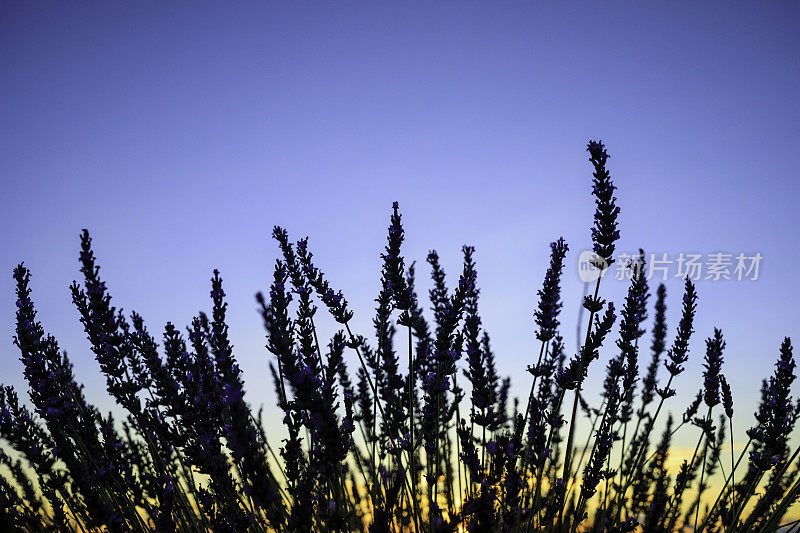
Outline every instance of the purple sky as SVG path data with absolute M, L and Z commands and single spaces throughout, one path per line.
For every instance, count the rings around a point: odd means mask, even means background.
M 590 139 L 605 140 L 622 210 L 620 251 L 763 254 L 758 281 L 700 281 L 697 331 L 687 372 L 677 381 L 679 396 L 670 406 L 677 412 L 699 386 L 704 339 L 720 326 L 728 339 L 725 370 L 737 396 L 737 424 L 748 427 L 761 378 L 769 374 L 784 335 L 800 338 L 797 309 L 800 290 L 799 210 L 800 72 L 800 8 L 794 2 L 659 2 L 571 3 L 518 1 L 431 3 L 278 2 L 218 3 L 83 3 L 4 2 L 0 8 L 0 170 L 6 202 L 0 212 L 0 347 L 0 381 L 25 388 L 12 339 L 15 307 L 11 271 L 20 260 L 32 269 L 33 296 L 45 327 L 70 354 L 92 401 L 107 407 L 103 385 L 67 290 L 78 275 L 78 234 L 84 226 L 92 232 L 103 275 L 118 306 L 141 313 L 159 336 L 167 320 L 186 326 L 198 309 L 208 309 L 211 270 L 220 268 L 229 298 L 231 331 L 252 403 L 272 402 L 264 335 L 252 295 L 266 289 L 277 250 L 269 235 L 273 224 L 284 225 L 294 239 L 309 234 L 311 248 L 333 285 L 343 290 L 356 311 L 355 330 L 369 335 L 391 202 L 399 200 L 407 234 L 406 259 L 418 261 L 421 294 L 428 291 L 426 251 L 437 248 L 454 284 L 463 243 L 476 245 L 483 320 L 492 337 L 501 373 L 512 375 L 518 396 L 530 385 L 524 368 L 538 352 L 531 317 L 547 263 L 548 243 L 563 234 L 571 248 L 565 274 L 563 332 L 572 348 L 582 286 L 577 273 L 577 254 L 588 246 L 593 204 L 585 143 Z M 681 280 L 668 281 L 670 341 L 678 320 Z M 620 303 L 626 284 L 609 280 L 600 292 Z M 597 391 L 608 352 L 590 370 L 590 391 Z

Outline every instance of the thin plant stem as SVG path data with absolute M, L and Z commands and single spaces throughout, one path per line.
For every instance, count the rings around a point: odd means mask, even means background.
M 704 453 L 700 479 L 698 486 L 698 501 L 697 506 L 695 512 L 695 519 L 693 528 L 693 532 L 697 530 L 697 524 L 699 517 L 700 503 L 700 499 L 702 495 L 703 489 L 703 481 L 705 472 L 707 453 Z M 711 413 L 712 407 L 709 407 L 708 413 L 706 418 L 706 422 L 710 424 L 711 417 Z M 706 451 L 708 448 L 708 438 L 707 441 L 707 446 Z M 721 447 L 721 442 L 717 444 Z
M 734 473 L 753 440 L 749 439 L 732 469 L 731 473 L 726 479 L 714 503 L 709 510 L 705 519 L 698 532 L 698 533 L 702 533 L 702 532 L 708 524 L 707 524 L 709 517 L 711 517 L 727 487 L 733 478 Z
M 409 382 L 408 391 L 409 413 L 409 435 L 410 449 L 409 454 L 412 496 L 412 501 L 416 530 L 420 531 L 418 502 L 417 499 L 417 485 L 416 480 L 417 476 L 415 458 L 414 429 L 414 396 L 415 374 L 413 355 L 413 343 L 411 326 L 409 323 L 408 328 L 408 346 Z
M 566 454 L 562 478 L 565 484 L 565 497 L 569 481 L 571 463 L 572 447 L 574 438 L 576 417 L 581 387 L 583 380 L 583 352 L 578 353 L 578 376 L 575 391 L 566 449 Z M 586 351 L 591 331 L 595 312 L 591 311 L 584 342 L 582 349 Z M 560 505 L 559 517 L 558 524 L 562 523 L 564 507 L 566 500 L 566 496 Z M 599 292 L 599 288 L 602 275 L 598 275 L 594 293 L 594 299 L 596 299 Z

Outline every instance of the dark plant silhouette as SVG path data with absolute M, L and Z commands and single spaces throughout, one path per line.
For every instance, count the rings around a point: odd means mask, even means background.
M 519 363 L 527 398 L 511 398 L 511 378 L 498 375 L 498 359 L 480 314 L 477 249 L 463 245 L 463 267 L 450 289 L 436 250 L 425 257 L 431 270 L 430 315 L 418 296 L 415 264 L 403 257 L 404 230 L 398 202 L 392 205 L 371 333 L 353 331 L 354 312 L 315 262 L 307 237 L 293 242 L 283 227 L 272 230 L 280 252 L 267 293 L 255 295 L 265 328 L 269 368 L 283 430 L 279 439 L 247 401 L 245 383 L 228 333 L 226 300 L 220 271 L 211 274 L 210 313 L 199 312 L 184 331 L 168 322 L 159 341 L 149 332 L 141 315 L 116 309 L 100 272 L 88 230 L 80 233 L 80 281 L 72 283 L 71 295 L 108 392 L 118 406 L 117 419 L 89 403 L 69 359 L 36 316 L 29 270 L 21 263 L 14 271 L 17 310 L 14 340 L 27 382 L 27 402 L 13 387 L 0 385 L 0 531 L 146 531 L 181 532 L 310 531 L 433 532 L 536 531 L 561 532 L 774 531 L 786 524 L 789 510 L 800 497 L 800 448 L 792 448 L 790 438 L 800 413 L 800 403 L 790 394 L 796 367 L 790 338 L 781 343 L 774 373 L 763 381 L 761 400 L 742 450 L 735 454 L 733 391 L 723 369 L 726 342 L 717 328 L 709 336 L 696 398 L 675 418 L 669 413 L 675 379 L 685 371 L 699 295 L 687 277 L 681 298 L 681 318 L 669 343 L 666 286 L 656 287 L 652 326 L 647 325 L 651 299 L 643 251 L 622 267 L 630 269 L 628 292 L 620 306 L 600 296 L 601 275 L 581 304 L 590 315 L 573 354 L 559 330 L 567 243 L 560 237 L 550 244 L 550 259 L 532 311 L 535 342 L 530 359 Z M 591 231 L 595 265 L 602 270 L 612 265 L 619 235 L 619 210 L 604 143 L 591 140 L 587 147 L 593 169 L 592 192 L 596 205 Z M 582 385 L 598 359 L 606 360 L 602 396 L 593 404 Z M 673 436 L 683 428 L 697 440 L 692 453 L 671 468 Z M 318 338 L 318 311 L 328 312 L 339 329 L 329 340 Z M 640 350 L 648 350 L 649 362 L 640 370 Z

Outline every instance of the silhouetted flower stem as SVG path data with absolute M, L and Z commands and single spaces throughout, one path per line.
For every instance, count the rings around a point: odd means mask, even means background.
M 682 499 L 682 494 L 687 487 L 694 469 L 694 462 L 697 456 L 700 446 L 707 437 L 706 433 L 702 432 L 688 464 L 684 462 L 685 470 L 680 473 L 676 476 L 676 486 L 672 497 L 667 507 L 666 516 L 671 517 L 665 530 L 670 531 L 674 528 L 675 523 L 680 512 L 680 507 Z
M 334 293 L 320 270 L 315 267 L 312 261 L 312 255 L 307 248 L 307 240 L 303 240 L 298 243 L 297 250 L 297 257 L 307 279 L 337 321 L 344 325 L 349 340 L 348 345 L 354 349 L 359 360 L 365 381 L 368 385 L 374 400 L 374 406 L 384 420 L 386 420 L 386 413 L 379 397 L 379 390 L 365 362 L 364 356 L 359 348 L 361 341 L 353 333 L 349 323 L 353 315 L 352 311 L 347 309 L 347 303 L 340 291 Z M 377 479 L 378 459 L 375 447 L 376 443 L 373 437 L 373 451 L 372 455 L 373 473 L 373 479 Z M 401 263 L 397 263 L 393 255 L 391 260 L 392 272 L 396 276 L 395 270 L 402 270 Z M 408 482 L 404 479 L 402 486 L 404 490 L 409 491 Z M 405 304 L 408 295 L 402 291 L 401 299 Z M 399 233 L 390 231 L 390 238 L 396 238 Z M 378 356 L 383 348 L 379 341 Z M 400 233 L 400 241 L 402 241 L 402 233 Z M 417 512 L 415 507 L 415 522 Z M 377 422 L 377 417 L 373 420 Z
M 572 448 L 575 430 L 575 425 L 581 387 L 585 370 L 583 367 L 583 358 L 579 356 L 578 371 L 578 379 L 574 394 L 574 398 L 569 426 L 568 438 L 565 450 L 566 452 L 562 475 L 565 485 L 569 485 L 571 478 L 571 468 Z M 593 307 L 590 311 L 589 321 L 584 342 L 584 351 L 588 345 L 594 317 L 596 312 Z M 593 300 L 597 301 L 601 277 L 598 277 L 593 296 Z M 559 519 L 559 524 L 563 524 L 564 501 L 560 504 Z
M 666 386 L 657 390 L 660 400 L 654 414 L 645 429 L 643 440 L 648 439 L 666 399 L 674 395 L 675 391 L 670 388 L 674 378 L 684 371 L 683 365 L 688 358 L 688 344 L 694 330 L 693 323 L 696 310 L 697 295 L 694 285 L 688 276 L 685 280 L 685 291 L 683 297 L 683 302 L 682 316 L 677 329 L 677 334 L 672 347 L 668 352 L 665 365 L 670 375 Z M 633 462 L 631 470 L 628 474 L 622 489 L 623 500 L 627 491 L 634 479 L 636 474 L 642 465 L 638 464 L 645 454 L 644 448 L 639 448 Z M 622 508 L 618 506 L 617 515 L 617 520 Z
M 601 412 L 605 412 L 605 407 L 607 399 L 604 397 L 599 407 L 598 406 L 598 411 L 593 418 L 590 430 L 578 461 L 575 467 L 575 473 L 579 472 L 583 462 L 586 452 L 589 448 L 589 445 L 594 434 L 596 425 L 600 421 L 601 417 Z
M 550 264 L 546 272 L 542 288 L 538 292 L 539 299 L 538 308 L 534 313 L 535 321 L 539 329 L 535 334 L 541 344 L 536 366 L 528 369 L 533 371 L 533 380 L 523 420 L 523 427 L 528 418 L 531 400 L 534 395 L 536 382 L 541 370 L 542 357 L 546 350 L 546 344 L 556 335 L 559 324 L 558 316 L 562 306 L 560 295 L 561 291 L 560 283 L 565 255 L 569 248 L 562 237 L 550 244 L 551 251 Z
M 735 504 L 731 521 L 731 529 L 736 530 L 739 523 L 739 517 L 746 506 L 751 496 L 754 492 L 763 475 L 763 472 L 757 472 L 755 476 L 754 474 L 748 482 L 746 477 L 745 479 L 746 487 L 741 497 L 737 501 L 734 497 Z M 733 487 L 734 495 L 737 489 Z M 747 530 L 744 527 L 743 530 Z
M 715 509 L 716 511 L 717 506 L 725 493 L 725 490 L 730 484 L 733 488 L 733 474 L 739 466 L 739 464 L 752 443 L 753 439 L 749 438 L 742 449 L 737 460 L 730 473 L 725 478 L 725 482 L 717 495 L 717 498 L 714 503 L 708 511 L 704 520 L 697 533 L 702 533 L 708 524 L 709 517 L 713 516 Z M 730 511 L 734 511 L 732 507 Z
M 697 531 L 697 524 L 699 516 L 700 505 L 702 494 L 704 490 L 703 482 L 706 469 L 706 463 L 707 455 L 705 452 L 703 455 L 703 459 L 700 479 L 698 485 L 698 492 L 693 531 Z M 708 413 L 706 419 L 706 423 L 710 423 L 711 419 L 711 413 L 713 407 L 709 406 Z M 721 443 L 717 442 L 715 446 L 721 446 Z M 706 446 L 708 447 L 708 437 Z
M 789 490 L 787 490 L 782 500 L 778 505 L 773 514 L 764 524 L 760 531 L 768 532 L 777 530 L 780 520 L 789 509 L 800 497 L 800 479 L 797 479 Z M 800 451 L 800 447 L 798 447 L 793 454 L 791 459 L 787 461 L 779 477 L 783 475 L 790 464 L 793 463 Z M 774 490 L 779 484 L 771 485 L 770 490 Z M 750 517 L 754 516 L 757 510 L 754 510 Z
M 729 424 L 731 451 L 731 472 L 732 486 L 735 486 L 734 444 L 734 436 L 732 419 L 733 415 L 733 402 L 731 388 L 725 376 L 721 374 L 720 379 L 720 384 L 722 396 L 722 401 L 726 416 L 728 420 Z
M 419 521 L 420 510 L 419 510 L 417 494 L 417 476 L 415 456 L 414 435 L 414 378 L 415 374 L 413 354 L 413 343 L 411 327 L 409 323 L 408 328 L 408 356 L 409 372 L 408 379 L 409 385 L 408 392 L 409 414 L 410 449 L 408 454 L 409 458 L 411 481 L 412 501 L 416 531 L 421 532 Z
M 657 298 L 655 306 L 656 311 L 653 329 L 653 338 L 651 346 L 652 357 L 645 376 L 642 380 L 641 406 L 637 413 L 637 422 L 632 435 L 632 443 L 639 443 L 629 448 L 628 457 L 631 461 L 638 457 L 640 447 L 647 447 L 649 443 L 649 435 L 639 434 L 640 425 L 647 415 L 647 408 L 652 402 L 657 392 L 657 376 L 665 346 L 665 340 L 667 329 L 665 316 L 666 310 L 666 289 L 663 283 L 657 288 Z
M 620 210 L 616 204 L 615 187 L 606 168 L 608 156 L 602 141 L 590 141 L 586 149 L 590 154 L 590 161 L 594 167 L 592 192 L 595 197 L 596 207 L 593 226 L 591 232 L 596 260 L 596 267 L 601 270 L 597 280 L 593 297 L 589 305 L 590 317 L 583 349 L 587 350 L 594 315 L 600 309 L 598 295 L 602 271 L 612 265 L 615 244 L 619 237 L 617 218 Z M 586 368 L 583 362 L 584 357 L 579 357 L 577 379 L 565 455 L 563 474 L 564 484 L 569 485 L 573 443 L 578 402 Z M 563 524 L 564 503 L 561 501 L 558 524 Z
M 783 462 L 780 470 L 766 491 L 763 497 L 750 514 L 747 520 L 743 526 L 743 531 L 748 531 L 754 524 L 757 518 L 761 516 L 766 511 L 762 502 L 769 502 L 772 495 L 780 489 L 780 484 L 775 481 L 780 480 L 789 468 L 795 461 L 800 453 L 800 447 L 797 447 L 789 459 Z M 736 513 L 740 514 L 749 499 L 749 495 L 747 492 Z M 757 486 L 757 481 L 754 486 Z M 756 489 L 752 488 L 751 491 Z
M 409 446 L 408 452 L 409 472 L 411 479 L 411 496 L 416 530 L 420 532 L 419 518 L 420 512 L 418 507 L 414 409 L 415 395 L 414 390 L 416 377 L 413 353 L 412 321 L 410 312 L 413 304 L 414 296 L 405 276 L 404 260 L 400 252 L 401 245 L 404 239 L 404 230 L 402 226 L 398 203 L 394 202 L 389 228 L 388 243 L 382 256 L 384 263 L 383 271 L 385 287 L 391 295 L 395 308 L 401 310 L 401 316 L 398 323 L 406 325 L 408 330 L 408 388 L 407 393 Z

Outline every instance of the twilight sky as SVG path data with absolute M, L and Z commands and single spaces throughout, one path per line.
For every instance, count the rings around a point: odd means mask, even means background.
M 104 386 L 67 290 L 78 275 L 78 234 L 88 227 L 115 305 L 141 313 L 158 336 L 167 320 L 185 326 L 199 309 L 208 310 L 211 269 L 220 268 L 228 295 L 231 335 L 244 373 L 251 403 L 273 402 L 264 335 L 253 294 L 266 289 L 278 248 L 269 237 L 273 224 L 285 226 L 293 238 L 310 235 L 310 247 L 334 286 L 342 289 L 356 311 L 355 330 L 369 335 L 391 202 L 399 200 L 407 235 L 406 259 L 418 261 L 421 294 L 430 287 L 424 255 L 435 247 L 455 284 L 462 243 L 476 245 L 483 320 L 491 335 L 501 373 L 513 376 L 515 394 L 523 396 L 530 382 L 524 370 L 538 352 L 531 317 L 547 263 L 548 243 L 563 235 L 571 247 L 565 274 L 563 332 L 572 349 L 582 284 L 577 270 L 577 255 L 589 246 L 593 204 L 586 141 L 601 138 L 606 144 L 622 210 L 620 252 L 644 250 L 674 258 L 681 253 L 763 255 L 758 280 L 698 281 L 700 303 L 691 359 L 669 406 L 677 413 L 699 386 L 704 339 L 720 326 L 728 339 L 725 368 L 737 399 L 737 426 L 749 427 L 761 379 L 770 373 L 784 335 L 799 339 L 800 253 L 798 242 L 800 83 L 800 7 L 794 2 L 568 2 L 386 2 L 100 3 L 10 2 L 0 6 L 0 172 L 5 200 L 0 216 L 0 382 L 25 388 L 12 337 L 15 307 L 11 271 L 20 260 L 33 270 L 32 293 L 44 325 L 69 353 L 92 401 L 108 408 Z M 670 341 L 677 325 L 681 285 L 674 265 L 667 283 Z M 609 350 L 590 369 L 589 393 L 597 393 Z M 627 285 L 609 279 L 600 292 L 620 303 Z M 322 321 L 324 333 L 333 333 L 333 323 Z

